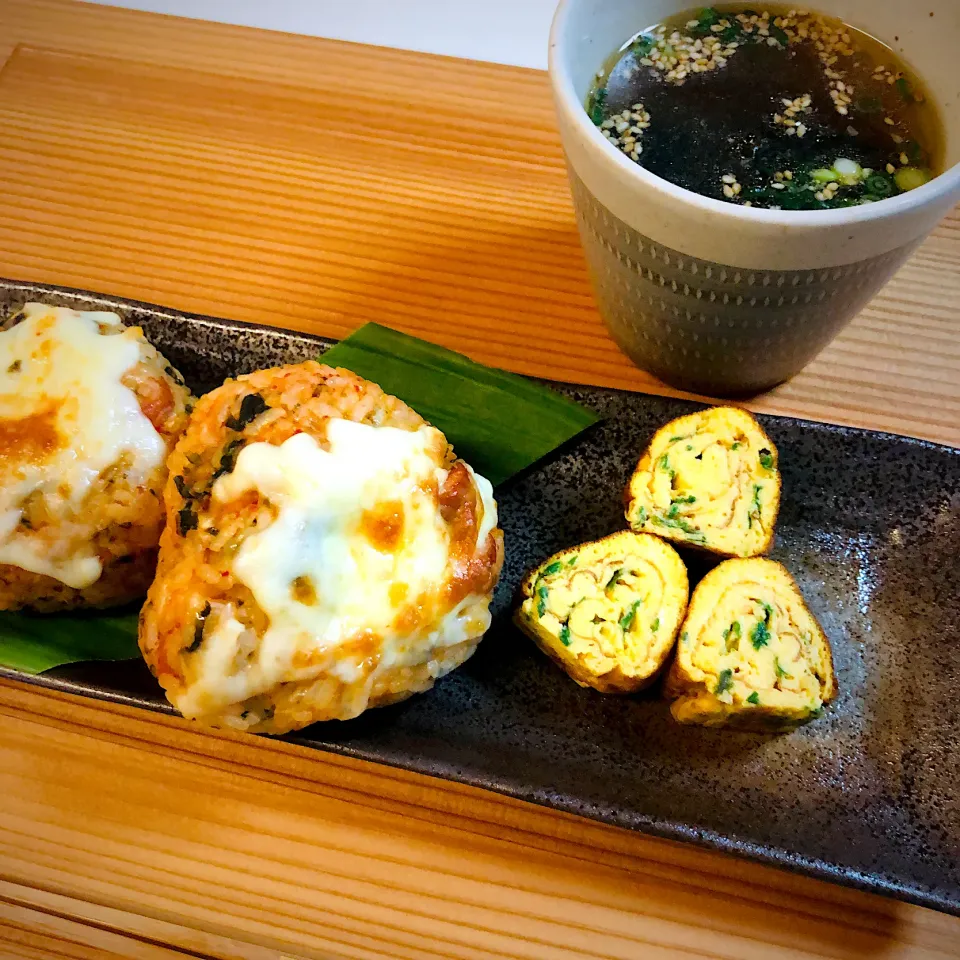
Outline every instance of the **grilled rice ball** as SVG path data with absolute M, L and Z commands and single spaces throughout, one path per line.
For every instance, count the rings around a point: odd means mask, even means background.
M 579 684 L 606 693 L 632 693 L 652 683 L 672 649 L 688 601 L 688 580 L 685 567 L 673 547 L 653 536 L 625 531 L 555 554 L 528 575 L 521 586 L 523 600 L 515 615 L 515 623 L 549 656 Z
M 30 302 L 5 322 L 0 337 L 0 610 L 28 608 L 41 611 L 118 605 L 144 595 L 155 571 L 157 548 L 164 519 L 161 495 L 167 477 L 166 458 L 184 428 L 192 399 L 180 376 L 135 327 L 127 327 L 115 313 L 82 312 Z
M 350 372 L 311 362 L 264 370 L 230 381 L 202 398 L 170 460 L 171 475 L 166 491 L 169 522 L 162 539 L 158 573 L 141 615 L 139 644 L 149 666 L 180 713 L 205 724 L 280 734 L 322 720 L 352 718 L 367 710 L 426 690 L 472 654 L 490 622 L 489 605 L 504 557 L 491 485 L 454 456 L 443 434 L 399 400 Z
M 707 574 L 694 591 L 665 687 L 674 718 L 681 723 L 736 727 L 762 731 L 790 729 L 816 716 L 837 694 L 830 644 L 787 570 L 779 563 L 761 558 L 726 560 Z
M 776 447 L 751 415 L 740 408 L 716 407 L 678 418 L 658 430 L 641 458 L 626 490 L 626 518 L 631 528 L 727 557 L 750 557 L 766 553 L 772 546 L 779 506 L 781 482 Z

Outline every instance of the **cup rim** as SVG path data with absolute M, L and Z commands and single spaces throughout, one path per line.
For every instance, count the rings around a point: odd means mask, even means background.
M 830 210 L 810 211 L 788 211 L 743 206 L 709 198 L 674 184 L 650 172 L 611 145 L 591 120 L 574 87 L 572 78 L 565 64 L 563 37 L 571 8 L 579 0 L 560 0 L 551 24 L 548 54 L 548 71 L 558 107 L 585 137 L 588 146 L 601 148 L 596 156 L 614 176 L 623 177 L 668 197 L 674 202 L 686 206 L 689 213 L 721 215 L 740 222 L 792 228 L 832 227 L 885 221 L 937 205 L 953 192 L 960 192 L 960 161 L 924 185 L 911 191 L 873 203 Z

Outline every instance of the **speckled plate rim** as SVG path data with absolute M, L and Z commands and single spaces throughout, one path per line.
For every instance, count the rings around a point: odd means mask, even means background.
M 79 288 L 0 277 L 0 289 L 22 291 L 27 295 L 33 293 L 39 296 L 53 294 L 96 302 L 106 309 L 116 306 L 142 310 L 159 319 L 186 320 L 220 331 L 231 331 L 276 334 L 285 339 L 317 345 L 322 353 L 340 341 L 334 339 L 270 324 L 224 319 L 209 315 L 181 310 L 118 295 L 109 295 Z M 912 444 L 925 449 L 946 451 L 952 454 L 960 454 L 960 448 L 913 436 L 870 428 L 861 428 L 829 421 L 750 411 L 755 416 L 766 422 L 785 424 L 795 424 L 832 434 L 866 436 L 881 440 L 888 438 Z M 622 389 L 568 381 L 556 381 L 544 378 L 525 377 L 551 387 L 567 390 L 579 389 L 591 394 L 651 396 L 666 400 L 676 399 L 672 394 Z M 698 400 L 683 400 L 705 408 L 720 405 L 742 406 L 736 399 Z
M 436 768 L 428 756 L 402 762 L 370 750 L 304 738 L 294 733 L 273 739 L 478 788 L 565 813 L 668 840 L 687 843 L 817 879 L 960 916 L 960 901 L 888 880 L 878 876 L 739 837 L 629 811 L 630 821 L 611 810 L 588 815 L 563 802 L 552 802 L 509 781 L 473 773 L 458 776 L 455 771 Z M 104 309 L 139 309 L 159 320 L 197 323 L 218 332 L 267 333 L 324 351 L 338 341 L 266 324 L 227 320 L 118 296 L 106 295 L 77 288 L 0 278 L 0 289 L 22 293 L 25 299 L 54 295 L 96 304 Z M 166 700 L 152 700 L 136 694 L 102 689 L 70 679 L 42 674 L 32 676 L 0 665 L 0 678 L 170 716 L 179 716 Z M 829 436 L 870 436 L 882 442 L 906 443 L 925 450 L 946 452 L 960 461 L 960 449 L 926 440 L 893 433 L 786 416 L 759 414 L 763 422 L 798 425 Z M 544 384 L 566 390 L 582 390 L 585 395 L 604 396 L 641 393 L 594 386 L 541 380 Z

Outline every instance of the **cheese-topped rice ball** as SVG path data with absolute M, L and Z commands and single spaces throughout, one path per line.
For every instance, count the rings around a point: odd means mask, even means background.
M 181 714 L 206 724 L 279 734 L 320 720 L 353 718 L 369 707 L 395 702 L 422 691 L 470 657 L 490 623 L 489 604 L 503 562 L 502 536 L 490 484 L 453 455 L 444 435 L 399 400 L 353 374 L 311 362 L 244 375 L 203 397 L 171 459 L 167 496 L 168 525 L 162 539 L 158 573 L 141 616 L 140 643 L 146 661 Z
M 116 314 L 103 312 L 80 312 L 33 303 L 8 319 L 0 333 L 0 610 L 30 608 L 42 611 L 82 607 L 107 607 L 143 596 L 154 574 L 158 542 L 164 519 L 162 492 L 167 478 L 166 458 L 184 428 L 192 399 L 178 374 L 135 327 L 126 327 Z

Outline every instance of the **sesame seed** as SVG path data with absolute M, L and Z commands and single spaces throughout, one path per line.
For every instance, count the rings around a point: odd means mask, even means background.
M 786 170 L 788 171 L 784 171 L 783 175 L 785 180 L 790 181 L 794 178 L 793 177 L 792 171 Z
M 782 182 L 775 182 L 770 186 L 774 189 L 781 190 L 786 189 L 786 185 Z
M 885 168 L 887 173 L 892 174 L 896 173 L 896 167 L 891 163 L 887 163 Z
M 884 117 L 884 123 L 890 126 L 894 126 L 895 122 L 892 118 L 888 117 Z
M 721 179 L 723 183 L 728 184 L 732 184 L 737 182 L 736 177 L 732 174 L 727 173 L 723 175 Z
M 722 189 L 725 196 L 732 199 L 735 195 L 732 187 L 728 185 L 724 185 Z
M 909 158 L 906 153 L 901 153 L 899 158 L 901 165 L 905 166 L 909 165 Z

